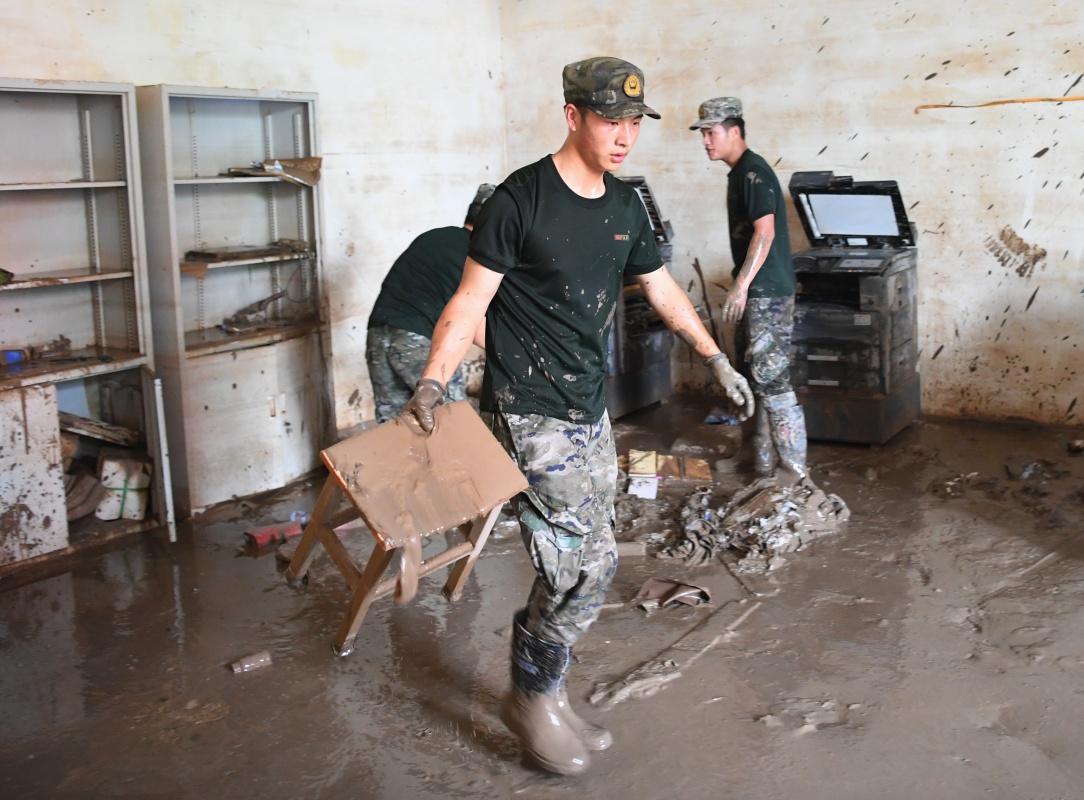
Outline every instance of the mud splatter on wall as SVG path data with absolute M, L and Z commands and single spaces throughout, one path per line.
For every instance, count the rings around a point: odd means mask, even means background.
M 1011 268 L 1020 277 L 1027 278 L 1032 276 L 1036 266 L 1040 264 L 1046 259 L 1047 253 L 1045 249 L 1036 245 L 1030 245 L 1025 241 L 1009 226 L 1004 226 L 996 237 L 988 237 L 985 241 L 986 248 L 998 261 L 1002 267 Z
M 552 147 L 560 132 L 554 108 L 537 100 L 554 93 L 561 63 L 598 51 L 615 52 L 644 68 L 646 101 L 662 114 L 662 121 L 644 120 L 637 145 L 622 172 L 646 176 L 675 234 L 673 272 L 683 287 L 696 278 L 693 259 L 702 266 L 713 309 L 721 305 L 731 269 L 725 205 L 728 167 L 707 161 L 698 133 L 688 130 L 703 99 L 733 94 L 743 100 L 749 146 L 772 163 L 784 188 L 795 171 L 828 170 L 860 180 L 896 179 L 918 234 L 919 320 L 924 412 L 938 415 L 1080 423 L 1080 405 L 1071 402 L 1083 395 L 1084 243 L 1078 224 L 1084 217 L 1084 176 L 1078 152 L 1084 149 L 1084 101 L 927 110 L 917 115 L 914 108 L 927 103 L 966 104 L 1000 99 L 1080 95 L 1084 6 L 1061 0 L 1036 5 L 918 2 L 892 5 L 830 0 L 815 5 L 789 0 L 767 6 L 746 0 L 729 3 L 634 4 L 603 10 L 600 4 L 555 0 L 544 5 L 506 1 L 500 6 L 506 45 L 507 107 L 517 110 L 509 125 L 509 164 L 523 163 Z M 684 388 L 708 384 L 699 362 L 681 345 L 674 348 L 674 373 Z M 792 211 L 789 226 L 794 249 L 808 247 Z M 720 336 L 732 341 L 732 327 L 719 324 Z
M 366 320 L 384 275 L 399 252 L 423 229 L 460 222 L 475 187 L 558 148 L 563 140 L 560 75 L 562 65 L 592 54 L 619 54 L 645 69 L 647 100 L 664 118 L 644 121 L 638 143 L 622 173 L 646 176 L 676 235 L 672 270 L 682 286 L 694 279 L 693 258 L 700 259 L 712 309 L 720 308 L 731 269 L 725 212 L 726 166 L 707 162 L 698 135 L 688 130 L 704 98 L 737 94 L 744 102 L 749 144 L 773 165 L 785 186 L 794 170 L 828 170 L 860 180 L 897 179 L 919 233 L 920 329 L 925 410 L 934 414 L 1081 422 L 1072 401 L 1084 394 L 1081 354 L 1084 193 L 1082 103 L 1042 103 L 913 112 L 916 106 L 1039 96 L 1058 98 L 1080 93 L 1084 4 L 1062 0 L 1038 4 L 860 3 L 848 0 L 713 3 L 706 0 L 655 2 L 468 0 L 460 3 L 303 0 L 292 5 L 170 0 L 148 5 L 127 0 L 92 9 L 73 0 L 9 0 L 0 11 L 0 73 L 11 77 L 285 89 L 319 92 L 324 166 L 325 304 L 337 426 L 350 428 L 373 409 L 364 360 Z M 700 360 L 675 347 L 675 377 L 685 386 L 710 385 Z M 237 19 L 267 19 L 270 12 L 277 24 L 237 26 Z M 1022 252 L 1000 236 L 1007 228 L 1027 246 Z M 795 218 L 791 217 L 792 244 L 806 246 Z M 423 98 L 427 117 L 441 124 L 418 124 L 417 110 Z M 720 337 L 732 342 L 731 328 L 719 325 Z

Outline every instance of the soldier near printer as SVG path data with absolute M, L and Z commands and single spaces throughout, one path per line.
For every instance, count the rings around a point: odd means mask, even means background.
M 386 276 L 368 321 L 366 359 L 372 384 L 377 422 L 382 423 L 396 416 L 412 396 L 415 384 L 421 377 L 430 349 L 433 330 L 441 312 L 459 285 L 475 220 L 484 203 L 492 196 L 496 186 L 482 183 L 468 209 L 463 225 L 436 228 L 420 234 L 397 259 Z M 445 395 L 450 402 L 467 398 L 463 370 L 459 369 L 448 382 Z M 476 334 L 476 343 L 483 347 L 484 341 L 484 325 Z
M 727 207 L 734 279 L 723 308 L 723 321 L 738 324 L 738 355 L 743 359 L 756 399 L 756 426 L 752 441 L 757 473 L 770 474 L 775 460 L 798 475 L 805 475 L 807 446 L 804 414 L 790 381 L 790 358 L 796 281 L 789 239 L 784 198 L 779 181 L 767 161 L 747 147 L 741 100 L 735 97 L 720 97 L 707 100 L 699 107 L 699 118 L 689 129 L 701 131 L 704 146 L 710 161 L 724 161 L 731 169 L 728 180 Z
M 511 687 L 501 716 L 534 762 L 557 774 L 580 774 L 589 767 L 589 751 L 605 749 L 613 740 L 607 731 L 584 721 L 571 708 L 565 687 L 574 646 L 598 617 L 617 565 L 613 508 L 618 474 L 614 439 L 604 401 L 606 343 L 626 274 L 637 281 L 662 320 L 708 364 L 744 417 L 754 401 L 748 386 L 704 328 L 691 302 L 664 267 L 644 204 L 631 186 L 613 176 L 637 141 L 641 119 L 659 115 L 645 104 L 643 73 L 636 66 L 617 58 L 590 58 L 563 68 L 565 141 L 557 152 L 510 174 L 479 214 L 461 284 L 438 322 L 424 375 L 404 413 L 431 431 L 434 406 L 442 400 L 446 381 L 465 355 L 471 334 L 485 315 L 487 361 L 480 402 L 494 433 L 527 478 L 529 488 L 511 500 L 536 576 L 525 606 L 512 618 Z

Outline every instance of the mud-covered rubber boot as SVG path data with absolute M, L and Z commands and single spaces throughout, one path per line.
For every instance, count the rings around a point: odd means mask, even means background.
M 754 416 L 754 431 L 751 438 L 753 469 L 758 476 L 765 477 L 772 474 L 775 462 L 775 449 L 773 442 L 769 413 L 762 403 L 758 401 Z
M 804 411 L 798 403 L 794 392 L 789 392 L 784 394 L 766 398 L 762 405 L 766 406 L 770 422 L 771 437 L 779 457 L 780 466 L 793 473 L 796 480 L 807 475 L 807 441 Z
M 610 732 L 606 729 L 589 722 L 580 717 L 572 708 L 568 697 L 566 681 L 562 681 L 557 693 L 558 706 L 563 717 L 570 727 L 580 738 L 587 750 L 594 752 L 601 752 L 609 748 L 613 743 L 613 738 Z
M 588 769 L 590 761 L 586 746 L 563 715 L 557 696 L 562 679 L 569 666 L 571 648 L 530 634 L 525 628 L 526 610 L 521 610 L 516 616 L 513 628 L 511 665 L 512 689 L 504 700 L 501 719 L 520 740 L 525 753 L 547 771 L 563 775 L 580 775 Z

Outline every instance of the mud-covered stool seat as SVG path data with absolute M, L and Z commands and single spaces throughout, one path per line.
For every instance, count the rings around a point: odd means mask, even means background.
M 285 575 L 293 583 L 305 578 L 320 543 L 352 589 L 351 604 L 333 640 L 333 651 L 340 655 L 348 655 L 372 600 L 395 591 L 399 604 L 411 601 L 419 579 L 444 566 L 454 564 L 442 592 L 452 602 L 458 599 L 505 501 L 527 488 L 526 479 L 466 400 L 436 407 L 434 432 L 426 436 L 400 417 L 362 432 L 321 452 L 321 457 L 330 472 Z M 334 530 L 360 517 L 375 538 L 375 546 L 364 570 L 359 569 Z M 421 543 L 427 537 L 453 530 L 459 528 L 466 540 L 426 560 L 421 560 Z M 398 550 L 402 558 L 399 572 L 384 580 L 384 575 Z M 343 494 L 350 505 L 338 509 Z

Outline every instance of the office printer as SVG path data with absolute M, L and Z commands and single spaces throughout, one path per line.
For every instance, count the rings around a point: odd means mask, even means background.
M 828 172 L 800 172 L 793 174 L 788 186 L 811 248 L 794 254 L 797 283 L 791 378 L 805 411 L 808 438 L 882 444 L 913 421 L 920 413 L 920 382 L 917 367 L 917 250 L 914 230 L 895 181 L 858 181 Z

